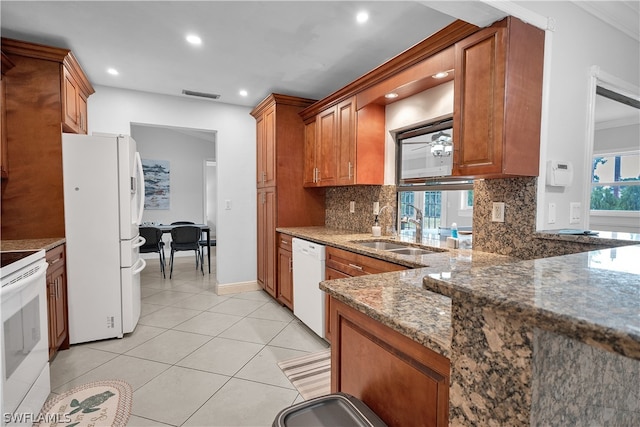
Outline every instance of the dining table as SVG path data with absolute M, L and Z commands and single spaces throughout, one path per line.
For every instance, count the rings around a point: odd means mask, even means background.
M 210 226 L 206 224 L 200 224 L 194 223 L 196 224 L 156 224 L 152 226 L 159 228 L 163 233 L 171 233 L 171 230 L 174 228 L 186 225 L 195 226 L 200 228 L 204 232 L 206 236 L 206 240 L 209 244 L 207 249 L 208 269 L 209 275 L 211 272 L 210 249 L 211 244 L 210 231 Z

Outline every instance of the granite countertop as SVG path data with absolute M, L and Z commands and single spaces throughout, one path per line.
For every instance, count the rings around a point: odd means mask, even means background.
M 0 240 L 0 251 L 12 251 L 35 250 L 43 249 L 47 251 L 66 243 L 65 238 L 43 238 L 41 239 L 33 239 L 11 240 Z
M 615 246 L 640 244 L 640 234 L 634 233 L 618 232 L 591 230 L 589 234 L 577 234 L 577 232 L 583 230 L 545 230 L 534 233 L 534 236 L 541 239 L 568 241 L 577 242 L 585 244 L 601 245 L 606 246 Z M 576 234 L 567 234 L 571 231 L 576 231 Z
M 470 305 L 493 307 L 509 316 L 515 316 L 532 326 L 567 336 L 593 346 L 635 359 L 640 360 L 640 251 L 640 244 L 541 259 L 483 267 L 478 269 L 458 270 L 447 276 L 436 273 L 426 275 L 423 280 L 425 288 Z
M 402 265 L 411 268 L 405 271 L 393 272 L 320 282 L 320 288 L 339 300 L 387 326 L 446 357 L 450 357 L 451 333 L 451 299 L 423 288 L 423 277 L 430 274 L 450 275 L 452 271 L 466 271 L 507 262 L 515 262 L 514 258 L 466 249 L 443 249 L 440 240 L 423 241 L 422 247 L 440 250 L 426 255 L 415 256 L 394 254 L 386 251 L 364 247 L 353 242 L 380 240 L 390 240 L 388 236 L 374 237 L 366 233 L 359 233 L 323 227 L 301 227 L 297 228 L 278 228 L 277 231 L 307 240 L 365 255 Z
M 640 360 L 640 263 L 640 244 L 541 259 L 523 261 L 508 257 L 466 249 L 452 249 L 419 256 L 399 255 L 358 245 L 358 241 L 391 239 L 324 227 L 278 228 L 282 233 L 406 266 L 412 270 L 321 282 L 320 288 L 340 300 L 408 337 L 445 356 L 450 356 L 451 334 L 451 298 L 467 303 L 492 307 L 510 316 L 516 316 L 535 327 L 555 332 L 603 349 Z M 597 239 L 596 244 L 607 244 L 610 239 L 633 242 L 636 235 L 602 232 L 597 236 L 582 236 L 560 235 L 564 239 Z M 424 241 L 423 246 L 443 250 L 442 241 Z M 537 233 L 555 239 L 552 231 Z

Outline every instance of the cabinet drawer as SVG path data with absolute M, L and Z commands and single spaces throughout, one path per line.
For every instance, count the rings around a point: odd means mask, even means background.
M 65 245 L 63 244 L 47 251 L 46 254 L 46 260 L 49 266 L 48 269 L 52 269 L 64 265 L 65 253 Z
M 290 251 L 292 251 L 292 236 L 285 234 L 279 233 L 278 236 L 278 247 L 285 250 Z
M 349 276 L 358 276 L 370 274 L 376 274 L 385 272 L 405 270 L 406 267 L 381 260 L 363 255 L 358 254 L 335 248 L 327 247 L 326 252 L 326 267 L 336 270 Z

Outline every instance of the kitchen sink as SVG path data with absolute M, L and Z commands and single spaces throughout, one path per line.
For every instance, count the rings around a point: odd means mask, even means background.
M 426 249 L 413 246 L 409 243 L 401 242 L 392 242 L 380 240 L 375 241 L 355 241 L 351 242 L 360 246 L 392 253 L 400 255 L 423 255 L 443 251 L 443 249 L 430 248 Z
M 412 247 L 402 247 L 404 248 L 394 249 L 389 249 L 386 251 L 391 252 L 396 254 L 405 255 L 423 255 L 427 254 L 434 253 L 434 251 L 432 251 L 424 249 Z
M 383 250 L 388 251 L 386 250 L 391 250 L 407 248 L 407 245 L 400 244 L 391 242 L 381 241 L 368 241 L 366 242 L 354 242 L 358 244 L 358 245 L 374 249 Z

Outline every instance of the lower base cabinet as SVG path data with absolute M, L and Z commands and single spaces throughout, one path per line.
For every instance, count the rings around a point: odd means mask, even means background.
M 332 297 L 330 298 L 332 330 L 331 377 L 331 392 L 345 392 L 358 398 L 366 404 L 390 427 L 437 427 L 448 426 L 448 412 L 450 373 L 449 359 L 417 343 Z
M 59 349 L 69 349 L 68 322 L 67 287 L 65 261 L 65 245 L 60 245 L 46 252 L 46 259 L 48 266 L 46 275 L 48 304 L 48 312 L 49 360 L 53 359 Z
M 277 300 L 293 311 L 293 297 L 293 271 L 292 248 L 292 236 L 279 233 L 278 238 L 279 245 L 278 248 L 278 270 L 277 279 L 278 283 L 277 290 Z

